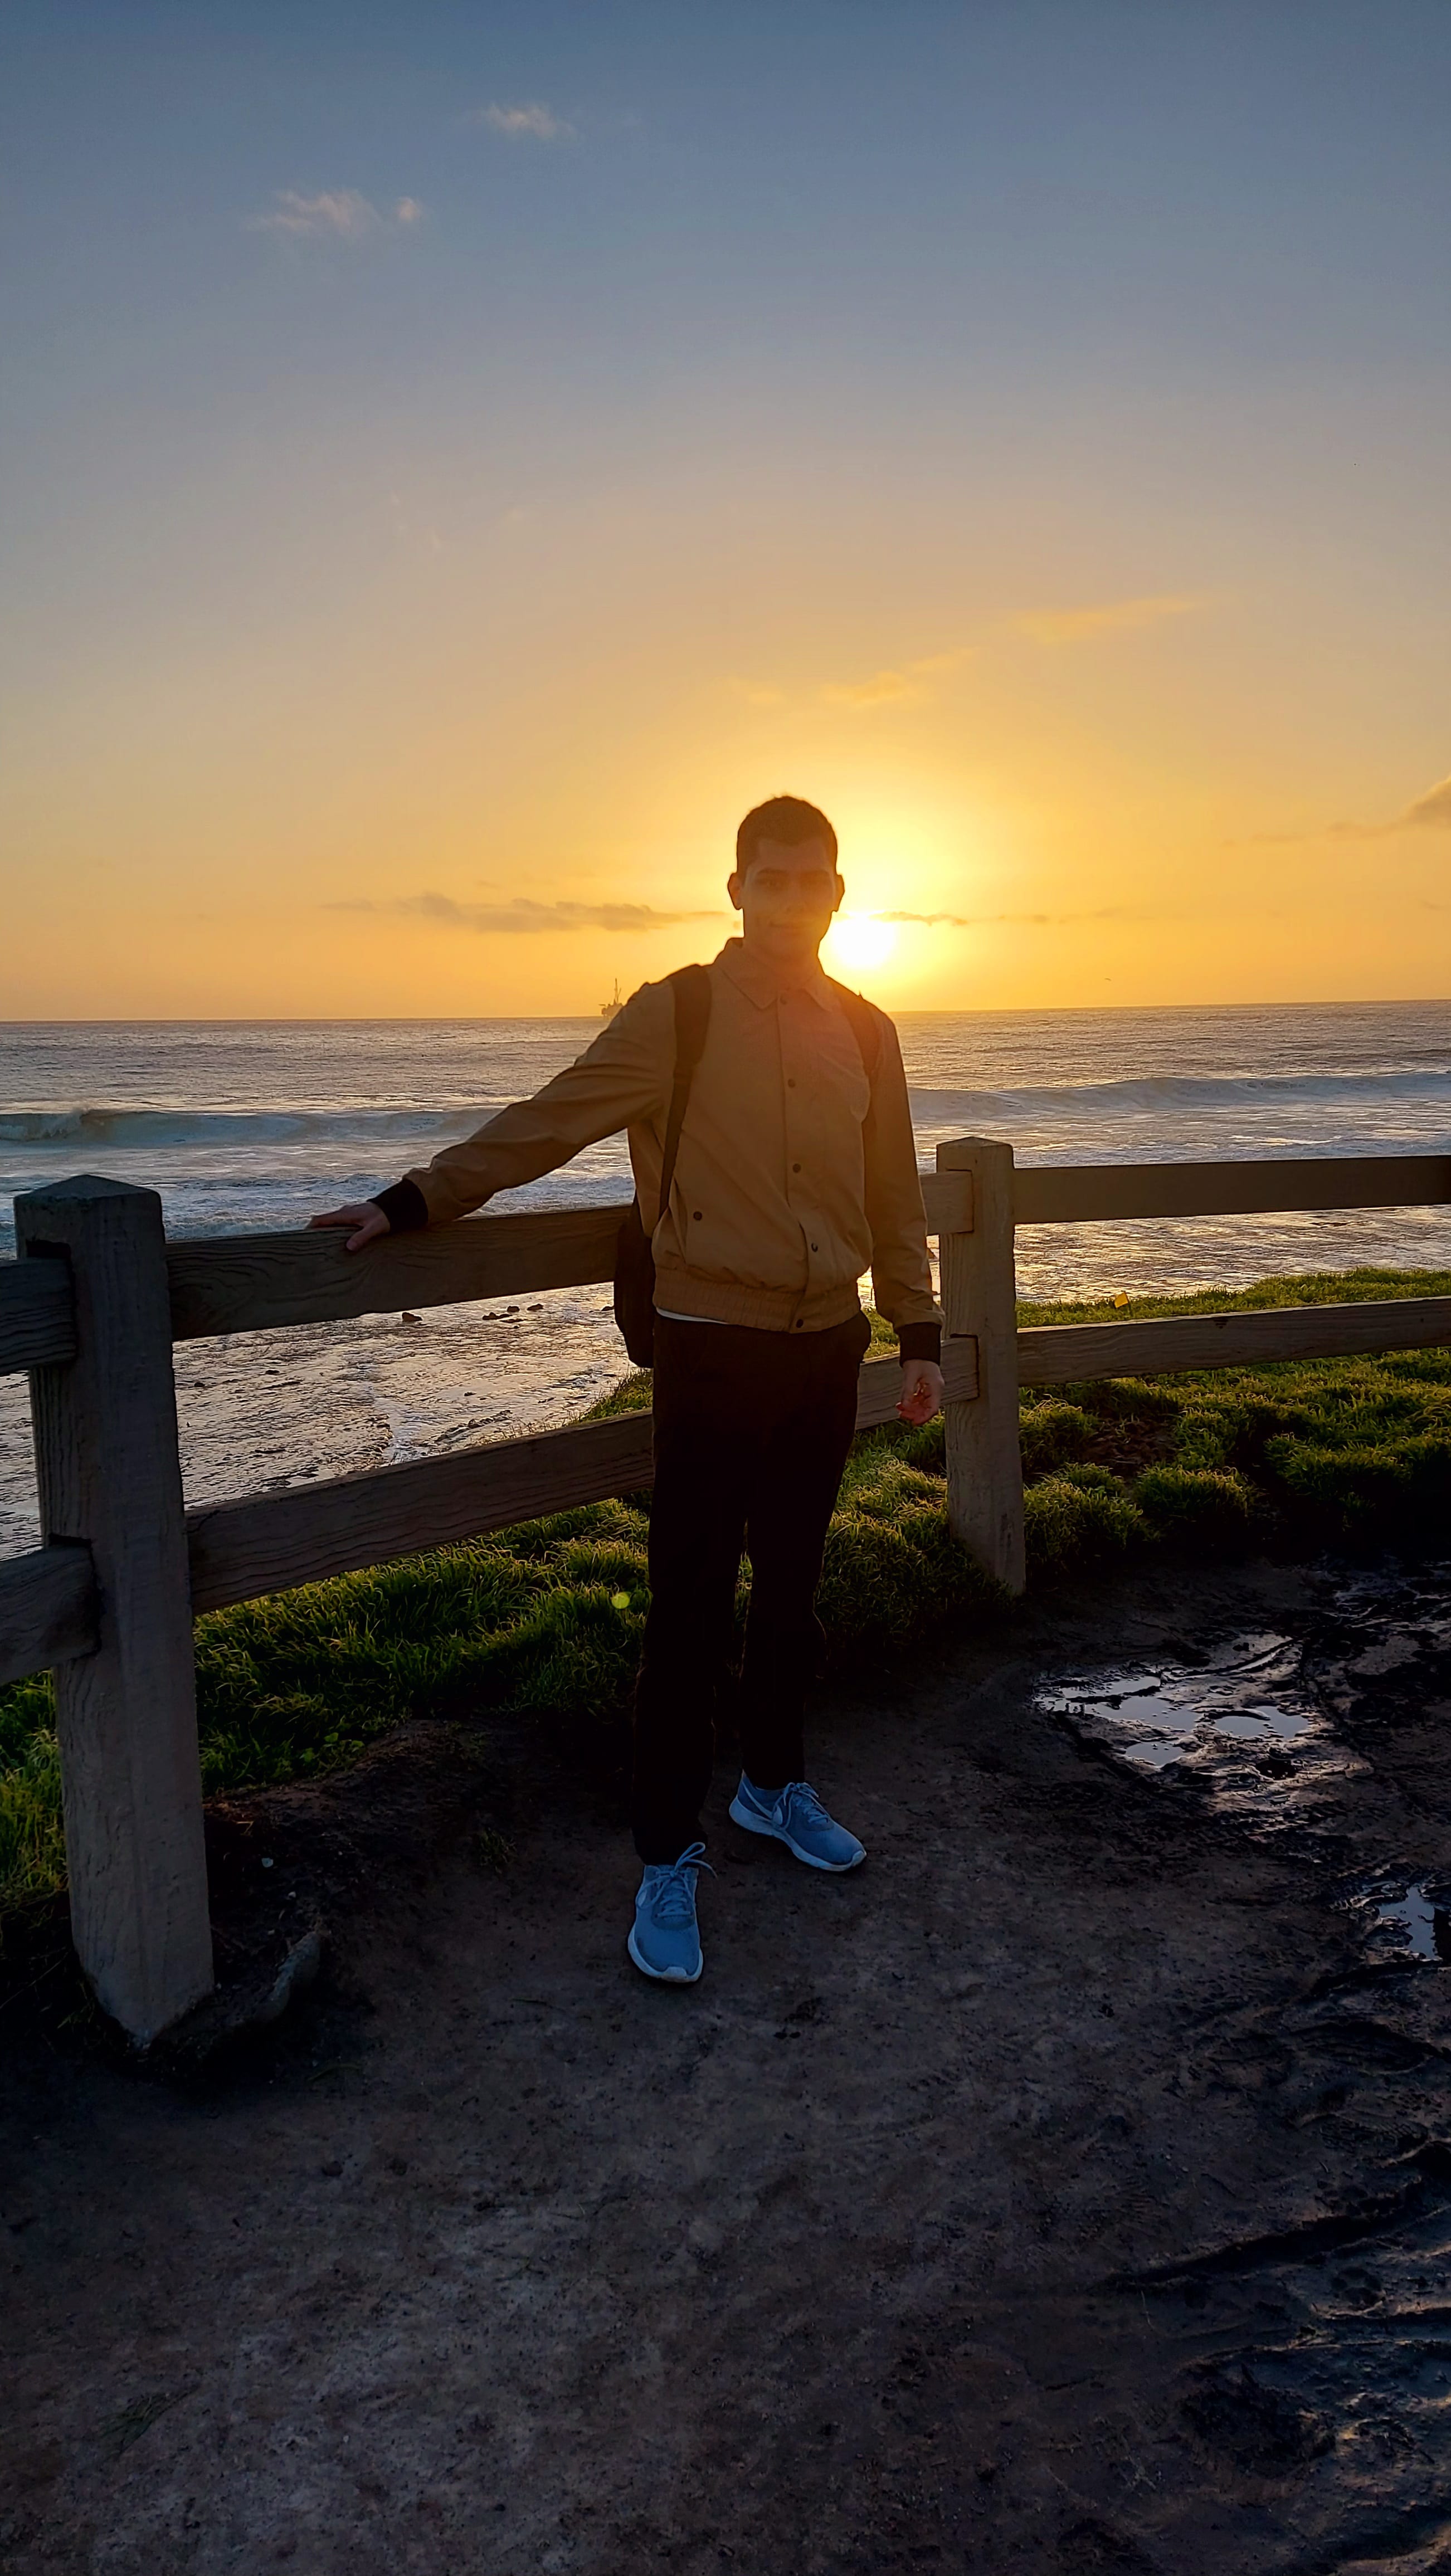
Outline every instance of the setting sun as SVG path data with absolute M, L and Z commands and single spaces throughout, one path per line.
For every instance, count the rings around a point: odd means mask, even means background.
M 854 969 L 870 969 L 885 963 L 897 945 L 898 933 L 895 926 L 867 915 L 847 915 L 837 919 L 831 928 L 826 945 L 832 960 Z
M 10 722 L 0 796 L 0 1013 L 13 1019 L 581 1016 L 723 943 L 734 832 L 761 799 L 789 788 L 831 818 L 847 892 L 825 959 L 885 1007 L 920 1011 L 1415 998 L 1447 989 L 1451 753 L 1436 655 L 1444 625 L 1441 196 L 1450 169 L 1434 119 L 1451 16 L 1436 0 L 1284 10 L 946 7 L 840 10 L 442 8 L 230 11 L 219 56 L 208 9 L 21 4 L 22 52 L 34 163 L 20 189 L 3 475 Z M 342 104 L 332 26 L 387 27 L 417 75 L 361 40 Z M 1340 19 L 1376 25 L 1374 102 L 1365 86 Z M 1324 168 L 1377 172 L 1369 197 L 1321 184 Z M 172 101 L 136 28 L 161 28 Z M 291 100 L 281 129 L 249 103 Z M 1263 115 L 1242 114 L 1250 61 Z

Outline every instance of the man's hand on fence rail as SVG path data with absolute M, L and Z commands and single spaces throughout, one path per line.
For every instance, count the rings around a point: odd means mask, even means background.
M 914 1427 L 921 1427 L 931 1420 L 942 1407 L 944 1392 L 943 1372 L 936 1363 L 929 1361 L 903 1361 L 902 1386 L 897 1408 L 898 1418 Z
M 390 1233 L 391 1229 L 389 1217 L 375 1202 L 347 1204 L 337 1209 L 316 1215 L 309 1220 L 309 1229 L 352 1227 L 345 1247 L 348 1252 L 358 1252 L 369 1243 Z

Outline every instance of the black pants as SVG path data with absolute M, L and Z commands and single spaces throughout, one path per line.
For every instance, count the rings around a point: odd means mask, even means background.
M 813 1607 L 826 1533 L 855 1422 L 858 1369 L 871 1333 L 862 1314 L 826 1332 L 787 1334 L 657 1318 L 655 1328 L 653 1493 L 648 1553 L 652 1596 L 636 1693 L 632 1815 L 637 1852 L 647 1862 L 672 1862 L 696 1836 L 713 1765 L 715 1706 L 731 1643 L 735 1594 L 743 1542 L 753 1569 L 739 1711 L 743 1765 L 754 1783 L 775 1788 L 804 1775 L 803 1708 L 823 1640 Z

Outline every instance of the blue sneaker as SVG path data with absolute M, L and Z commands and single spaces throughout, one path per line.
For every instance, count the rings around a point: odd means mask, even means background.
M 861 1841 L 831 1818 L 815 1790 L 802 1780 L 788 1783 L 773 1797 L 755 1788 L 744 1772 L 728 1813 L 744 1829 L 780 1840 L 803 1863 L 819 1870 L 840 1874 L 859 1866 L 866 1856 Z
M 696 1874 L 710 1865 L 704 1860 L 704 1842 L 690 1843 L 673 1864 L 646 1864 L 636 1900 L 635 1920 L 626 1942 L 631 1959 L 645 1976 L 660 1981 L 694 1983 L 702 1975 L 703 1957 L 696 1916 Z

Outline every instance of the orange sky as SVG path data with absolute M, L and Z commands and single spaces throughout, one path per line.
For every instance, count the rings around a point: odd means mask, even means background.
M 490 58 L 429 61 L 421 19 L 373 12 L 413 71 L 360 59 L 336 99 L 300 83 L 276 132 L 255 116 L 283 76 L 260 33 L 217 74 L 200 31 L 164 102 L 144 60 L 47 51 L 47 13 L 30 12 L 18 340 L 29 358 L 4 473 L 16 546 L 4 644 L 8 750 L 0 792 L 0 1016 L 392 1015 L 581 1011 L 720 942 L 735 820 L 781 789 L 822 802 L 839 826 L 850 919 L 827 961 L 889 1005 L 935 1007 L 1424 996 L 1451 991 L 1451 818 L 1445 452 L 1445 156 L 1424 105 L 1446 22 L 1408 7 L 1368 103 L 1344 12 L 1326 8 L 1308 102 L 1295 29 L 1242 22 L 1267 116 L 1245 122 L 1238 67 L 1166 30 L 1125 69 L 1120 12 L 1104 11 L 1097 47 L 1044 54 L 1009 12 L 978 56 L 944 10 L 907 5 L 886 54 L 864 20 L 823 86 L 771 14 L 748 12 L 749 112 L 699 29 L 670 62 L 617 45 L 608 78 L 569 14 L 504 11 Z M 1039 176 L 1006 227 L 995 216 L 1033 148 Z M 1270 109 L 1300 101 L 1292 140 Z

